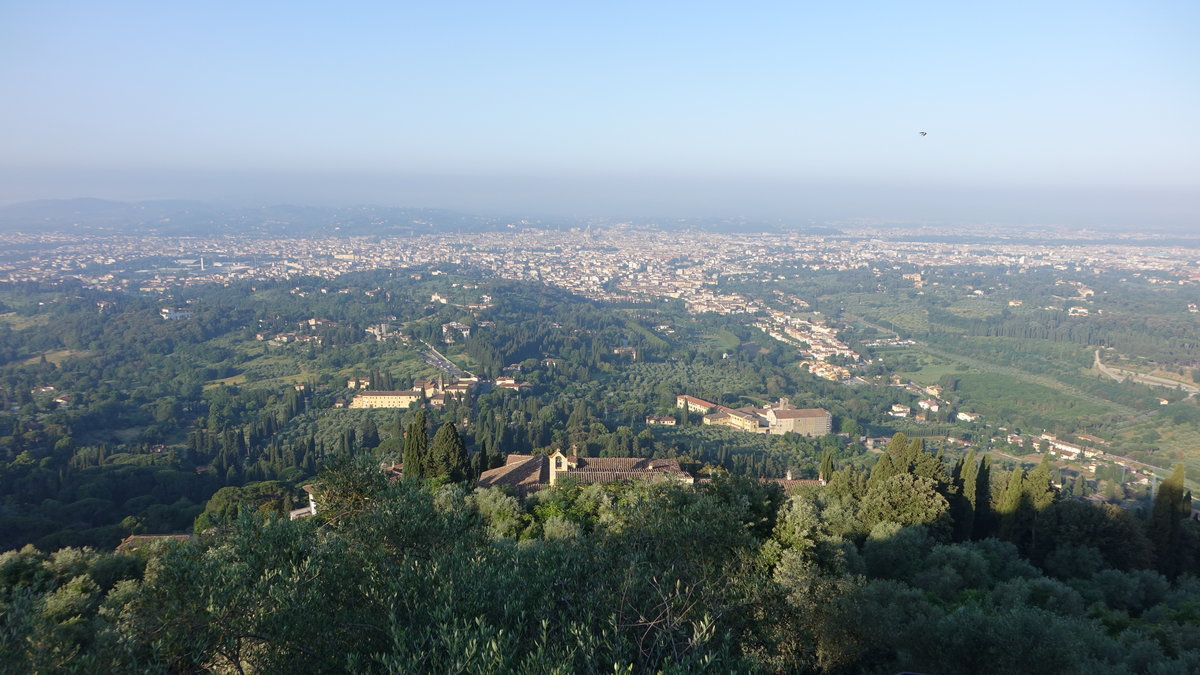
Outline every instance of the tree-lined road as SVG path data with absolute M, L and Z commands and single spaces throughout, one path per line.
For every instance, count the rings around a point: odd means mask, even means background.
M 1163 386 L 1177 389 L 1188 392 L 1192 397 L 1200 392 L 1200 388 L 1174 380 L 1116 368 L 1104 365 L 1100 359 L 1100 350 L 1098 349 L 1094 352 L 1096 368 L 1105 375 L 1119 381 L 1130 379 L 1139 383 L 1154 386 Z

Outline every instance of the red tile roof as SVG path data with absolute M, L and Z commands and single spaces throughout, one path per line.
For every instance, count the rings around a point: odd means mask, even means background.
M 125 538 L 116 548 L 116 552 L 127 552 L 135 550 L 143 546 L 159 541 L 169 540 L 178 541 L 188 541 L 192 539 L 192 535 L 186 534 L 167 534 L 165 535 L 131 535 Z
M 531 455 L 509 454 L 504 466 L 482 472 L 476 486 L 485 488 L 507 486 L 522 496 L 539 489 L 549 483 L 549 464 L 547 455 Z
M 572 457 L 568 459 L 572 468 L 558 473 L 559 479 L 570 480 L 586 483 L 601 482 L 680 480 L 690 480 L 690 475 L 681 469 L 677 459 L 663 458 L 588 458 Z M 550 485 L 550 464 L 548 455 L 527 455 L 509 454 L 505 466 L 483 472 L 477 484 L 480 488 L 507 486 L 523 496 Z

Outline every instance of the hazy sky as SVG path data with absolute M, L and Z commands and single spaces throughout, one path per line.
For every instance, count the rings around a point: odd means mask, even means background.
M 624 3 L 426 2 L 417 3 L 175 2 L 0 2 L 0 203 L 50 197 L 187 198 L 399 205 L 604 215 L 745 215 L 807 220 L 873 218 L 906 221 L 992 222 L 1200 226 L 1200 2 L 943 2 Z

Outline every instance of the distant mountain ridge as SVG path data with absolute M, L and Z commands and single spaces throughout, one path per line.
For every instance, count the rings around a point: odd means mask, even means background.
M 313 236 L 320 235 L 365 236 L 369 235 L 406 236 L 436 232 L 477 232 L 503 229 L 513 221 L 437 209 L 366 206 L 356 207 L 309 207 L 289 205 L 254 206 L 230 206 L 198 201 L 168 200 L 121 202 L 90 198 L 41 200 L 0 206 L 0 231 L 37 233 L 62 232 L 109 234 L 154 234 L 172 236 L 246 235 L 251 236 Z
M 232 235 L 271 237 L 350 236 L 410 236 L 442 232 L 470 233 L 508 230 L 514 227 L 552 229 L 607 227 L 620 224 L 672 231 L 685 230 L 730 233 L 798 231 L 824 235 L 839 234 L 837 229 L 820 226 L 798 227 L 746 218 L 697 218 L 654 220 L 606 218 L 600 219 L 564 217 L 485 216 L 441 209 L 379 206 L 319 207 L 289 205 L 237 206 L 190 200 L 158 200 L 126 202 L 89 198 L 28 201 L 0 207 L 0 232 L 107 234 L 137 234 L 171 236 L 209 236 Z

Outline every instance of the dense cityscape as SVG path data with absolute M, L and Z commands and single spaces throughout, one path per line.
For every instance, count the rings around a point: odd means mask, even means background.
M 729 234 L 668 231 L 619 227 L 596 231 L 515 229 L 497 233 L 427 235 L 410 238 L 356 237 L 305 238 L 120 236 L 0 235 L 0 243 L 11 252 L 0 263 L 0 279 L 11 281 L 51 281 L 73 277 L 96 289 L 161 291 L 172 285 L 313 276 L 332 278 L 348 272 L 443 263 L 470 266 L 504 278 L 537 280 L 598 300 L 630 299 L 642 295 L 686 298 L 700 310 L 732 312 L 748 309 L 738 298 L 721 298 L 706 289 L 729 277 L 761 277 L 762 268 L 785 263 L 815 269 L 845 270 L 902 263 L 927 267 L 966 265 L 1008 267 L 1015 272 L 1040 267 L 1081 270 L 1123 270 L 1156 283 L 1200 284 L 1200 260 L 1191 246 L 1155 246 L 1152 239 L 1122 244 L 947 244 L 872 238 L 871 233 L 848 231 L 837 237 L 794 234 Z

